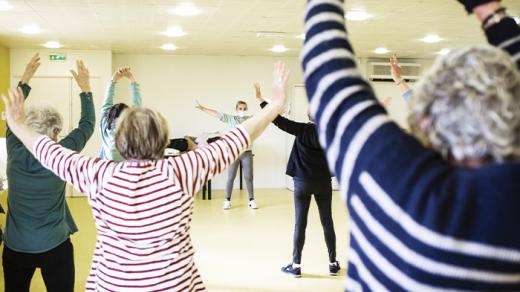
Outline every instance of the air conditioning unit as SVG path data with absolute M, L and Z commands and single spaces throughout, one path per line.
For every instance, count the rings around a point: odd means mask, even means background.
M 373 61 L 368 63 L 368 78 L 372 81 L 393 82 L 391 74 L 391 64 L 388 62 L 377 62 Z M 402 70 L 402 78 L 408 81 L 415 81 L 419 79 L 421 74 L 421 64 L 415 63 L 400 63 Z

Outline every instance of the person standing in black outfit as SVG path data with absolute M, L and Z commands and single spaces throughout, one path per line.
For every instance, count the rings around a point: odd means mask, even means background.
M 293 252 L 292 263 L 281 268 L 282 272 L 301 278 L 301 257 L 304 244 L 308 213 L 313 194 L 317 204 L 327 246 L 329 259 L 329 275 L 336 275 L 340 269 L 339 263 L 336 259 L 336 239 L 331 209 L 332 193 L 331 173 L 330 173 L 325 155 L 319 143 L 316 125 L 312 120 L 308 123 L 300 123 L 279 116 L 272 122 L 280 129 L 296 137 L 295 139 L 287 166 L 286 174 L 293 177 L 294 183 L 295 225 L 293 244 Z M 260 86 L 255 84 L 256 99 L 260 102 L 262 108 L 268 104 L 262 96 Z

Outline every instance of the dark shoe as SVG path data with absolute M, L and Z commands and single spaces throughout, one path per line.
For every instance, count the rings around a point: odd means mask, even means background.
M 301 270 L 302 269 L 293 267 L 292 263 L 290 263 L 290 264 L 286 266 L 281 268 L 281 271 L 284 273 L 289 274 L 296 278 L 302 277 L 301 276 Z
M 329 264 L 329 275 L 334 276 L 336 276 L 341 269 L 341 268 L 338 261 L 333 262 L 335 263 Z

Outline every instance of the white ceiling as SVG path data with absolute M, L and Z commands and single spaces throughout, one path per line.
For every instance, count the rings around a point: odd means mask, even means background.
M 201 15 L 188 17 L 175 16 L 170 12 L 176 5 L 187 1 L 161 0 L 11 0 L 13 10 L 0 12 L 0 43 L 12 48 L 38 48 L 48 40 L 58 40 L 68 49 L 110 49 L 117 53 L 167 53 L 159 48 L 164 43 L 173 43 L 180 48 L 169 54 L 215 55 L 275 55 L 267 49 L 276 44 L 285 44 L 290 50 L 282 55 L 297 56 L 302 41 L 296 37 L 302 33 L 302 28 L 305 0 L 196 0 L 190 1 L 205 12 Z M 432 58 L 439 49 L 446 47 L 455 47 L 483 41 L 482 32 L 476 20 L 466 14 L 456 0 L 347 0 L 346 9 L 365 9 L 375 16 L 367 21 L 349 23 L 349 30 L 357 52 L 360 56 L 375 57 L 371 50 L 384 45 L 404 58 Z M 179 38 L 172 38 L 159 34 L 170 26 L 180 26 L 189 34 Z M 26 24 L 36 24 L 44 30 L 40 35 L 23 35 L 19 29 Z M 437 44 L 425 44 L 418 40 L 428 33 L 437 33 L 446 40 Z M 284 38 L 256 38 L 257 31 L 277 31 L 286 33 Z M 520 16 L 520 0 L 503 0 L 513 14 Z

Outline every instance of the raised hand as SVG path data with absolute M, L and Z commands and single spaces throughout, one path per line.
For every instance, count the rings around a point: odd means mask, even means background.
M 90 79 L 89 71 L 88 70 L 84 64 L 82 60 L 77 60 L 76 63 L 77 67 L 77 71 L 71 70 L 70 71 L 76 81 L 82 92 L 87 93 L 87 92 L 91 92 L 90 83 L 89 79 Z
M 20 87 L 15 88 L 17 89 L 9 89 L 9 97 L 6 97 L 5 94 L 2 94 L 2 98 L 5 106 L 6 117 L 8 125 L 11 127 L 18 125 L 24 125 L 26 120 L 25 116 L 24 105 L 24 96 L 22 91 Z
M 401 77 L 402 71 L 402 69 L 399 63 L 396 55 L 395 54 L 390 58 L 391 70 L 391 75 L 394 81 L 394 82 L 398 83 L 402 81 L 402 75 Z
M 265 101 L 263 97 L 262 98 L 261 88 L 259 84 L 260 83 L 254 83 L 255 93 L 255 98 L 261 103 Z
M 195 100 L 196 103 L 195 108 L 200 110 L 204 110 L 204 106 L 202 106 L 198 100 Z
M 32 78 L 40 65 L 40 60 L 39 53 L 36 53 L 31 59 L 27 65 L 21 79 L 21 82 L 27 85 Z
M 272 92 L 273 90 L 272 101 L 274 103 L 280 103 L 281 105 L 285 105 L 287 101 L 286 89 L 289 76 L 289 72 L 286 69 L 285 64 L 281 62 L 277 62 L 274 67 L 272 79 Z
M 112 77 L 112 81 L 115 82 L 119 81 L 123 76 L 123 74 L 124 70 L 128 67 L 121 67 L 117 69 L 114 73 Z
M 137 82 L 136 81 L 131 71 L 131 68 L 129 67 L 124 67 L 121 72 L 122 76 L 127 78 L 133 83 Z

